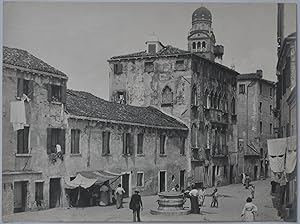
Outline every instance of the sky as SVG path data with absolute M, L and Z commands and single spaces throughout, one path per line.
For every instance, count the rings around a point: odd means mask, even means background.
M 234 64 L 235 70 L 241 73 L 254 72 L 258 69 L 262 69 L 264 78 L 275 81 L 276 77 L 277 45 L 277 5 L 272 3 L 182 3 L 105 3 L 95 2 L 91 3 L 81 2 L 72 3 L 52 2 L 5 2 L 3 9 L 3 42 L 5 46 L 23 49 L 27 51 L 68 75 L 68 88 L 90 92 L 104 99 L 108 99 L 109 92 L 108 59 L 113 56 L 137 52 L 146 49 L 145 41 L 154 33 L 164 45 L 168 45 L 187 50 L 187 36 L 191 26 L 192 12 L 202 5 L 206 7 L 211 11 L 213 20 L 212 25 L 216 39 L 216 44 L 224 45 L 225 51 L 223 58 L 223 64 L 229 67 Z M 287 19 L 285 21 L 287 34 L 296 31 L 296 4 L 289 4 L 286 8 Z

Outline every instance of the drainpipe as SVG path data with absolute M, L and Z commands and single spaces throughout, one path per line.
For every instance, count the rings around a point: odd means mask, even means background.
M 90 146 L 91 132 L 91 124 L 89 123 L 91 123 L 89 120 L 87 127 L 88 125 L 88 130 L 89 128 L 88 133 L 88 151 L 87 154 L 88 152 L 87 157 L 87 167 L 90 167 Z

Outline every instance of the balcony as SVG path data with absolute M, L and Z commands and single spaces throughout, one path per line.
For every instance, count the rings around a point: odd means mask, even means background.
M 206 158 L 204 153 L 202 153 L 202 150 L 198 148 L 194 147 L 193 149 L 192 147 L 192 161 L 195 162 L 203 162 Z
M 213 145 L 211 154 L 213 158 L 214 157 L 216 158 L 227 157 L 228 155 L 228 146 L 224 145 Z
M 213 123 L 224 124 L 228 124 L 228 113 L 215 108 L 204 108 L 205 115 L 206 119 Z

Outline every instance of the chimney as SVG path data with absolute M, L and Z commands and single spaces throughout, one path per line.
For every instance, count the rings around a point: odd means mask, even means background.
M 256 74 L 261 78 L 263 77 L 263 70 L 259 69 L 260 70 L 256 70 Z

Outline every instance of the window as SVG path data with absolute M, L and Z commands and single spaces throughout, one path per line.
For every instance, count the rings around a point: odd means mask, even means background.
M 270 131 L 270 135 L 274 134 L 273 133 L 273 130 L 272 123 L 270 123 L 269 127 Z
M 262 83 L 260 83 L 260 95 L 262 95 L 263 91 Z
M 272 115 L 273 109 L 271 104 L 270 107 L 270 115 Z
M 191 146 L 193 147 L 197 147 L 197 129 L 196 124 L 193 124 L 191 130 Z
M 262 121 L 260 121 L 260 134 L 264 133 L 263 132 L 263 128 Z
M 160 154 L 163 155 L 165 154 L 165 150 L 166 136 L 164 135 L 160 135 Z
M 143 154 L 143 145 L 144 135 L 145 134 L 141 133 L 137 135 L 137 154 Z
M 56 153 L 56 146 L 57 144 L 61 146 L 62 153 L 64 154 L 65 152 L 65 131 L 64 129 L 52 128 L 48 128 L 47 131 L 47 152 L 48 154 L 52 153 Z
M 236 114 L 235 105 L 235 98 L 232 98 L 231 106 L 232 114 Z
M 71 154 L 79 154 L 80 152 L 79 148 L 80 138 L 80 130 L 78 130 L 72 129 L 71 132 Z
M 122 72 L 122 64 L 121 63 L 117 63 L 115 64 L 114 65 L 114 74 L 121 74 Z
M 196 49 L 196 43 L 194 41 L 192 44 L 192 48 L 195 49 Z
M 27 154 L 29 151 L 29 144 L 28 146 L 29 138 L 29 127 L 27 126 L 25 126 L 24 129 L 19 129 L 17 132 L 17 153 L 20 154 Z
M 192 103 L 191 101 L 192 105 L 197 105 L 197 93 L 196 86 L 193 86 L 192 91 L 192 95 L 191 99 L 192 97 Z
M 274 96 L 273 95 L 273 90 L 274 89 L 270 88 L 270 97 Z
M 185 137 L 180 137 L 180 153 L 181 155 L 185 155 Z
M 117 97 L 116 102 L 122 104 L 126 104 L 126 92 L 117 92 Z
M 148 47 L 148 53 L 151 54 L 155 54 L 156 52 L 156 44 L 149 44 Z
M 110 132 L 108 131 L 103 131 L 102 134 L 102 155 L 109 155 L 110 153 Z
M 260 102 L 259 105 L 259 112 L 262 113 L 262 102 Z
M 137 187 L 143 187 L 144 185 L 144 173 L 142 172 L 137 172 Z
M 36 182 L 35 185 L 35 201 L 40 204 L 41 201 L 42 203 L 43 199 L 43 184 L 45 183 L 41 182 Z
M 201 42 L 197 42 L 197 49 L 201 49 Z
M 129 133 L 123 133 L 123 155 L 132 155 L 133 153 L 133 143 L 134 145 L 133 138 L 134 136 Z
M 170 87 L 167 86 L 163 89 L 162 94 L 162 105 L 172 105 L 173 103 L 173 93 Z
M 48 90 L 48 101 L 53 102 L 65 102 L 65 86 L 64 88 L 61 86 L 50 84 L 49 83 Z
M 263 153 L 263 148 L 260 148 L 260 158 L 263 159 L 264 151 Z
M 185 70 L 185 67 L 184 60 L 177 60 L 175 64 L 175 69 L 181 71 Z
M 206 42 L 204 40 L 202 43 L 202 48 L 206 48 Z
M 17 97 L 22 97 L 23 95 L 24 94 L 30 98 L 31 100 L 33 97 L 33 90 L 34 92 L 33 85 L 33 81 L 31 80 L 26 80 L 22 78 L 18 78 L 17 83 Z
M 245 94 L 245 84 L 239 84 L 239 94 Z
M 152 62 L 145 62 L 144 64 L 145 68 L 145 72 L 150 72 L 154 71 L 154 63 Z
M 224 171 L 223 175 L 224 173 L 224 178 L 227 178 L 227 167 L 228 166 L 224 165 Z

